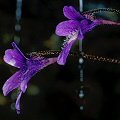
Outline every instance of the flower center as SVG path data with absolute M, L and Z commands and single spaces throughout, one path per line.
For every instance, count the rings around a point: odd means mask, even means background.
M 78 38 L 78 36 L 79 30 L 77 28 L 76 30 L 71 32 L 69 36 L 66 37 L 66 39 L 64 39 L 63 47 L 61 47 L 62 49 L 68 44 L 74 40 Z
M 65 38 L 67 39 L 64 41 L 67 41 L 69 43 L 73 40 L 77 39 L 79 30 L 76 29 L 75 31 L 71 32 L 69 36 Z

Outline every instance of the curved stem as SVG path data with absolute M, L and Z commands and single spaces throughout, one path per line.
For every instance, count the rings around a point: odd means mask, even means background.
M 115 13 L 120 14 L 120 10 L 109 8 L 97 8 L 99 9 L 94 9 L 80 13 L 83 14 L 88 14 L 101 12 L 111 12 Z
M 100 61 L 104 62 L 115 63 L 120 64 L 120 60 L 119 59 L 109 58 L 98 56 L 86 54 L 82 52 L 70 52 L 69 55 L 70 56 L 83 57 L 81 58 L 89 59 L 95 61 Z M 46 50 L 46 51 L 32 52 L 28 55 L 31 55 L 31 57 L 35 57 L 38 56 L 42 57 L 46 57 L 50 55 L 59 55 L 61 51 L 62 50 Z

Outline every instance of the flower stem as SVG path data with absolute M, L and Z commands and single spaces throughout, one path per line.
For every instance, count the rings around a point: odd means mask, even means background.
M 120 14 L 120 10 L 109 8 L 97 8 L 99 9 L 95 9 L 83 12 L 80 14 L 88 14 L 101 12 L 111 12 L 115 13 Z
M 104 62 L 115 63 L 120 64 L 120 60 L 119 59 L 109 58 L 103 57 L 92 55 L 86 54 L 82 52 L 70 52 L 69 55 L 70 56 L 83 57 L 81 58 L 89 59 L 95 61 L 100 61 Z M 46 51 L 32 52 L 28 55 L 32 55 L 30 56 L 34 57 L 38 56 L 43 57 L 47 57 L 49 55 L 59 55 L 61 51 L 62 50 L 46 50 Z

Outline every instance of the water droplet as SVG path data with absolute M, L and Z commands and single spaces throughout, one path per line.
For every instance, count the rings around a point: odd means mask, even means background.
M 21 29 L 21 26 L 18 24 L 15 25 L 15 30 L 18 31 L 22 30 Z
M 19 43 L 20 41 L 20 37 L 16 36 L 14 38 L 15 43 Z
M 80 110 L 83 110 L 85 108 L 82 106 L 80 106 Z
M 80 81 L 83 82 L 83 78 L 80 78 Z
M 12 103 L 10 107 L 11 107 L 12 110 L 15 110 L 15 103 Z
M 17 0 L 17 2 L 22 2 L 22 0 Z
M 80 92 L 79 97 L 82 98 L 84 97 L 84 93 L 83 90 L 80 90 Z
M 11 95 L 11 99 L 14 100 L 16 99 L 16 93 L 14 91 Z
M 79 58 L 79 63 L 82 64 L 83 62 L 83 58 Z

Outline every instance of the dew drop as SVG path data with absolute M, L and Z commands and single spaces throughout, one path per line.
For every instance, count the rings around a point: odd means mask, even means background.
M 20 41 L 20 37 L 16 36 L 14 38 L 15 43 L 17 43 L 17 45 Z
M 83 58 L 79 58 L 79 63 L 82 64 L 83 62 Z
M 79 97 L 82 98 L 84 97 L 84 93 L 83 90 L 80 90 L 80 92 Z
M 80 78 L 80 81 L 83 82 L 83 78 Z
M 12 103 L 10 107 L 11 107 L 12 110 L 15 110 L 15 103 Z
M 18 24 L 15 25 L 15 30 L 18 31 L 22 30 L 21 29 L 21 26 Z
M 83 110 L 85 108 L 82 106 L 80 106 L 80 110 Z

